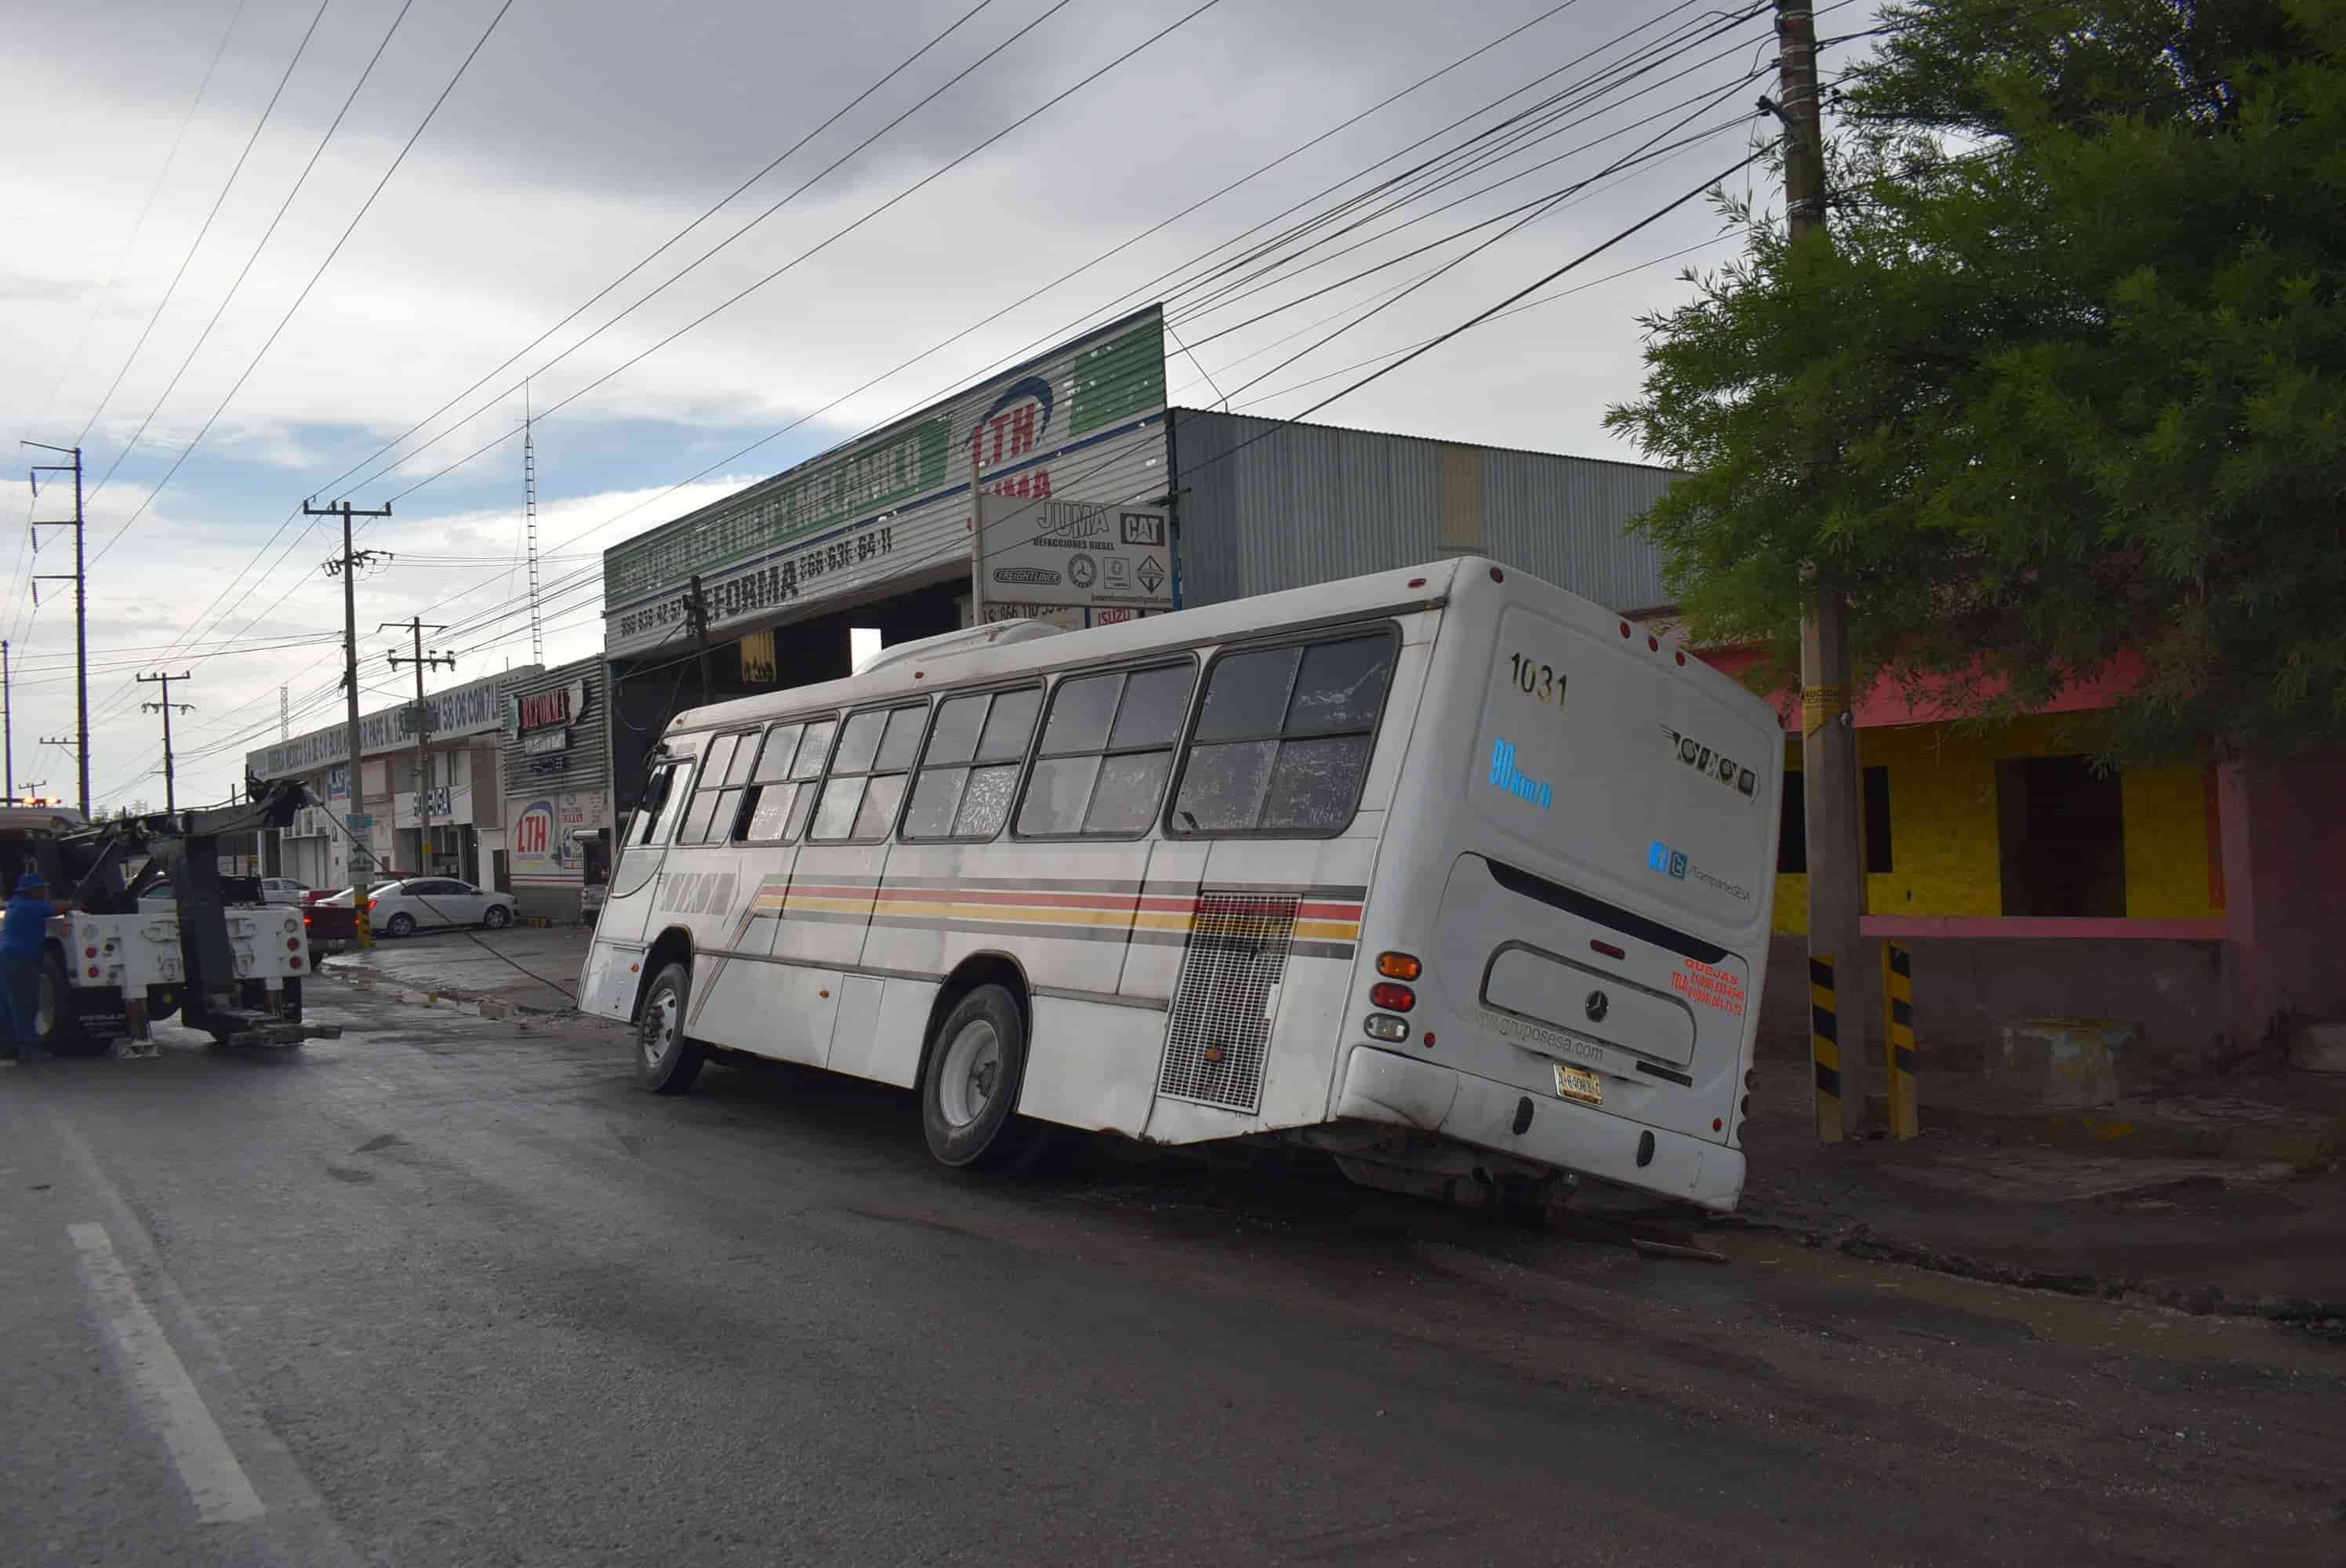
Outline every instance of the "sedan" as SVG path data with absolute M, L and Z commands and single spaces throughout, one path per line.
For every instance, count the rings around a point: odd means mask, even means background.
M 512 895 L 488 891 L 452 878 L 408 878 L 377 886 L 372 891 L 369 902 L 369 925 L 391 936 L 405 936 L 422 928 L 477 925 L 495 930 L 512 925 L 516 903 Z M 347 888 L 315 903 L 347 909 L 352 901 L 352 891 Z
M 311 891 L 306 885 L 289 878 L 271 877 L 260 879 L 264 903 L 274 905 L 301 905 L 306 901 Z

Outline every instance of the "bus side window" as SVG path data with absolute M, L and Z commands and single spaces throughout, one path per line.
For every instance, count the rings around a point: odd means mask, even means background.
M 950 839 L 977 841 L 994 839 L 1005 822 L 1040 704 L 1039 687 L 1005 692 L 953 697 L 941 703 L 900 834 L 907 841 Z
M 754 754 L 756 735 L 752 732 L 720 736 L 709 741 L 702 761 L 698 788 L 677 840 L 679 845 L 726 840 L 730 835 L 735 815 L 739 810 L 743 789 L 732 786 L 736 779 L 735 763 L 740 758 L 742 775 L 746 775 L 749 759 L 742 754 Z
M 630 846 L 656 845 L 665 841 L 688 795 L 683 786 L 687 764 L 676 763 L 661 768 L 649 781 L 643 801 L 631 823 Z
M 1348 825 L 1357 807 L 1395 657 L 1395 638 L 1387 631 L 1226 654 L 1216 658 L 1183 767 L 1172 818 L 1173 831 L 1182 835 L 1333 834 Z
M 1063 678 L 1056 688 L 1016 828 L 1020 837 L 1136 837 L 1146 833 L 1156 819 L 1195 677 L 1194 666 L 1186 660 L 1138 669 Z
M 918 752 L 929 709 L 924 702 L 898 708 L 867 709 L 851 715 L 842 729 L 809 836 L 812 841 L 874 842 L 888 837 L 903 799 L 911 765 Z
M 792 809 L 802 786 L 791 780 L 790 774 L 805 728 L 801 723 L 777 725 L 767 732 L 749 776 L 747 798 L 736 837 L 756 841 L 787 841 L 794 830 L 791 821 Z

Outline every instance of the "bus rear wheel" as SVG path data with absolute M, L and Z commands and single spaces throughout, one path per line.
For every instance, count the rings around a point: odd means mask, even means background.
M 987 1169 L 1020 1162 L 1038 1140 L 1040 1131 L 1021 1122 L 1016 1114 L 1027 1057 L 1026 1030 L 1018 1003 L 1005 987 L 988 983 L 971 991 L 946 1015 L 930 1044 L 921 1092 L 923 1133 L 933 1156 L 943 1164 L 959 1168 Z

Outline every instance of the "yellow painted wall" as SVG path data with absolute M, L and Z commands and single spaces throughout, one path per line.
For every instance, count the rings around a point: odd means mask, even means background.
M 1863 730 L 1860 736 L 1861 765 L 1889 769 L 1893 871 L 1867 876 L 1869 912 L 1886 915 L 1992 917 L 2002 913 L 1995 763 L 2004 759 L 2078 753 L 2096 744 L 2085 715 L 2028 718 L 1984 734 L 1942 724 Z M 2121 777 L 2129 918 L 2188 918 L 2210 915 L 2204 773 L 2195 767 L 2123 770 Z M 1806 876 L 1779 875 L 1773 927 L 1780 934 L 1803 934 L 1806 929 Z M 1798 772 L 1800 761 L 1797 738 L 1788 738 L 1788 769 Z

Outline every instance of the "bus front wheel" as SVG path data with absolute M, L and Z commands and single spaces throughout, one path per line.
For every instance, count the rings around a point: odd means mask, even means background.
M 645 994 L 637 1024 L 638 1078 L 643 1086 L 655 1094 L 678 1095 L 689 1091 L 704 1062 L 704 1047 L 685 1034 L 690 991 L 690 972 L 682 962 L 670 962 L 654 978 Z
M 934 1157 L 947 1166 L 964 1168 L 992 1168 L 1018 1161 L 1035 1134 L 1015 1116 L 1026 1061 L 1026 1029 L 1016 999 L 1002 985 L 988 983 L 974 988 L 945 1016 L 931 1044 L 921 1095 L 924 1136 Z

